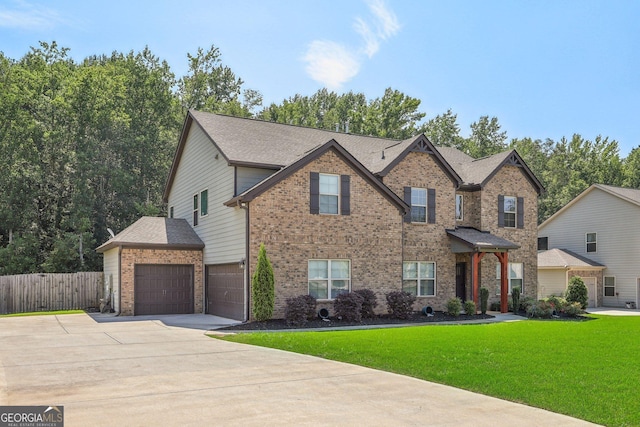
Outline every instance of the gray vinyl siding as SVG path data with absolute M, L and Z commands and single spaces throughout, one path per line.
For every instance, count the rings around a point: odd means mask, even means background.
M 241 167 L 237 167 L 236 176 L 236 195 L 241 193 L 252 187 L 256 184 L 262 181 L 276 172 L 275 170 L 258 168 Z
M 602 294 L 598 295 L 598 301 L 602 301 L 602 306 L 622 307 L 626 301 L 637 301 L 637 279 L 640 275 L 640 206 L 631 203 L 597 188 L 596 187 L 568 208 L 539 229 L 539 236 L 549 236 L 549 248 L 560 248 L 567 249 L 605 265 L 604 276 L 614 276 L 616 280 L 616 291 L 619 295 L 607 298 Z M 585 234 L 593 232 L 597 233 L 597 251 L 586 253 Z
M 566 282 L 567 272 L 563 269 L 551 269 L 549 270 L 538 270 L 538 286 L 539 298 L 545 298 L 552 295 L 561 296 L 566 292 Z
M 119 313 L 120 306 L 119 283 L 120 273 L 119 269 L 120 265 L 119 260 L 119 248 L 117 247 L 106 251 L 103 255 L 104 291 L 105 296 L 111 292 L 112 298 L 112 306 L 115 311 Z
M 208 216 L 200 217 L 198 226 L 192 227 L 205 244 L 203 255 L 205 264 L 238 263 L 245 255 L 245 236 L 246 212 L 238 207 L 228 207 L 223 204 L 234 196 L 234 168 L 228 165 L 224 158 L 196 123 L 191 126 L 168 200 L 168 205 L 174 207 L 174 217 L 186 219 L 193 226 L 193 195 L 208 188 Z

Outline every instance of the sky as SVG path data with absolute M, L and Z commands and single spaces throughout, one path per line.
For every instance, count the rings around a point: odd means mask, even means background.
M 577 133 L 592 141 L 599 135 L 618 141 L 622 158 L 640 143 L 640 1 L 632 0 L 285 0 L 193 0 L 187 1 L 109 0 L 0 0 L 0 52 L 16 61 L 44 40 L 70 49 L 68 54 L 78 62 L 90 55 L 143 50 L 146 45 L 157 56 L 167 61 L 177 78 L 187 73 L 187 54 L 216 45 L 223 63 L 245 82 L 243 88 L 261 91 L 265 106 L 282 101 L 297 94 L 310 96 L 324 87 L 339 93 L 354 91 L 372 99 L 382 96 L 387 87 L 421 100 L 420 109 L 430 119 L 451 109 L 458 117 L 462 136 L 470 135 L 469 125 L 485 115 L 497 118 L 509 138 L 560 139 Z

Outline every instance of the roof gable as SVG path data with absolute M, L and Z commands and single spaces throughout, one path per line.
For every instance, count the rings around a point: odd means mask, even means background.
M 400 212 L 404 214 L 408 209 L 407 204 L 378 179 L 362 164 L 336 141 L 333 139 L 324 144 L 313 149 L 295 161 L 244 192 L 234 197 L 224 204 L 228 206 L 232 206 L 244 202 L 249 202 L 257 197 L 261 194 L 281 181 L 289 177 L 297 171 L 318 158 L 328 151 L 332 150 L 348 164 L 366 181 L 384 196 L 388 201 L 396 206 Z

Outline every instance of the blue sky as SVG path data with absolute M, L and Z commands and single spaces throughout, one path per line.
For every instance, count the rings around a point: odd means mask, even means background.
M 159 57 L 167 61 L 178 77 L 187 72 L 187 54 L 214 45 L 220 49 L 223 62 L 245 81 L 245 88 L 257 89 L 264 95 L 264 106 L 298 94 L 311 95 L 324 86 L 341 93 L 349 91 L 362 92 L 370 99 L 382 96 L 387 86 L 422 100 L 421 109 L 430 118 L 449 109 L 458 114 L 463 136 L 469 135 L 469 125 L 483 115 L 496 116 L 509 137 L 559 138 L 577 133 L 590 140 L 601 134 L 619 142 L 622 157 L 640 144 L 640 1 L 630 0 L 518 0 L 439 0 L 239 0 L 143 1 L 0 0 L 0 52 L 17 60 L 42 40 L 70 48 L 70 55 L 78 61 L 91 54 L 138 51 L 147 46 Z

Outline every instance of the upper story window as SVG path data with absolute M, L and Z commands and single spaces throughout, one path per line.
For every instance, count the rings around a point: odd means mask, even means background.
M 455 204 L 456 202 L 455 209 L 456 209 L 455 213 L 456 217 L 454 218 L 458 221 L 462 221 L 463 220 L 464 204 L 464 199 L 462 194 L 456 194 L 455 197 Z
M 538 237 L 538 251 L 541 251 L 548 250 L 548 237 Z
M 586 252 L 597 252 L 597 233 L 586 233 Z
M 404 187 L 404 200 L 410 207 L 410 211 L 405 214 L 405 222 L 426 223 L 435 224 L 436 212 L 436 194 L 435 189 L 429 189 L 413 187 Z
M 498 198 L 498 227 L 515 228 L 524 228 L 524 198 L 522 197 L 499 195 Z
M 521 294 L 524 294 L 523 269 L 523 263 L 508 263 L 508 293 L 511 294 L 513 288 L 517 286 L 520 290 Z M 496 266 L 497 294 L 500 294 L 501 271 L 501 267 L 500 263 L 497 263 Z
M 417 296 L 436 296 L 436 266 L 434 262 L 403 262 L 403 290 Z
M 341 175 L 323 174 L 316 172 L 310 172 L 310 213 L 313 214 L 350 215 L 350 175 Z
M 338 214 L 339 202 L 339 176 L 335 175 L 319 174 L 319 212 L 322 214 Z
M 348 293 L 350 290 L 350 260 L 308 260 L 308 284 L 309 294 L 317 299 L 333 299 L 341 293 Z
M 198 225 L 199 213 L 199 196 L 200 195 L 197 194 L 193 195 L 193 226 L 197 226 Z
M 203 217 L 208 215 L 208 190 L 206 189 L 199 193 L 193 195 L 193 225 L 197 226 L 199 222 L 199 217 Z

